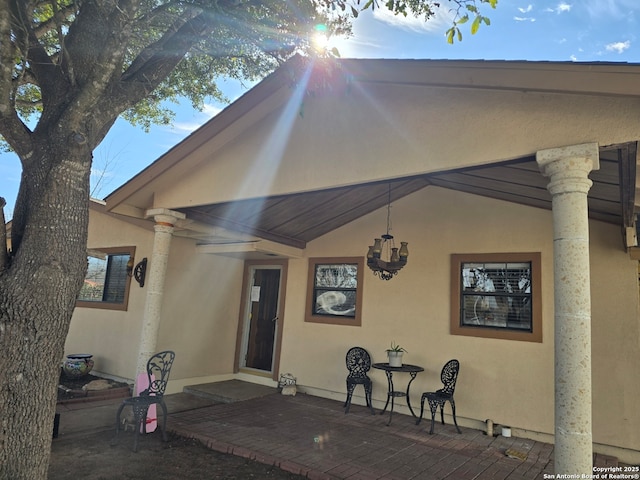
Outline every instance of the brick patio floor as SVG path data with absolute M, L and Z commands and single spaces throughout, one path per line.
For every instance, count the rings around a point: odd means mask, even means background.
M 168 428 L 181 435 L 196 438 L 212 449 L 257 460 L 314 479 L 347 479 L 352 480 L 465 479 L 540 479 L 553 472 L 553 445 L 518 438 L 488 437 L 480 431 L 464 427 L 459 435 L 453 426 L 437 423 L 434 436 L 428 434 L 430 420 L 425 420 L 417 427 L 413 418 L 407 415 L 394 414 L 392 425 L 386 426 L 388 416 L 372 415 L 364 406 L 352 405 L 350 413 L 345 415 L 341 402 L 300 394 L 294 397 L 275 394 L 259 398 L 176 413 L 169 416 Z M 511 449 L 526 455 L 526 460 L 511 458 L 505 452 Z

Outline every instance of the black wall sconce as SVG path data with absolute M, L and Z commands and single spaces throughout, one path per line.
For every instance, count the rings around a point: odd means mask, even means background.
M 145 280 L 146 274 L 147 262 L 147 258 L 145 257 L 134 267 L 133 257 L 130 257 L 126 267 L 128 276 L 132 276 L 138 283 L 141 288 L 144 287 Z

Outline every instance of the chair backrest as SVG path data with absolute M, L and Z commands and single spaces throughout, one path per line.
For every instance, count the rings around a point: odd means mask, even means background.
M 445 394 L 453 396 L 458 375 L 459 371 L 459 361 L 455 359 L 452 359 L 445 364 L 442 370 L 441 375 L 441 380 L 443 384 L 443 388 L 439 390 L 439 392 Z
M 142 395 L 150 395 L 163 396 L 167 385 L 171 368 L 176 354 L 172 351 L 164 351 L 155 354 L 147 361 L 147 372 L 149 379 L 149 388 L 140 394 Z
M 367 377 L 367 373 L 371 367 L 371 359 L 369 354 L 363 347 L 351 347 L 346 354 L 346 366 L 349 371 L 348 377 L 361 378 Z

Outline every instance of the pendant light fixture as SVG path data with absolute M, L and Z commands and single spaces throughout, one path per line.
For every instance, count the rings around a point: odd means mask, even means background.
M 407 242 L 400 242 L 400 248 L 395 247 L 394 237 L 390 234 L 391 226 L 391 184 L 389 184 L 388 194 L 387 217 L 387 226 L 386 233 L 379 238 L 374 238 L 374 244 L 370 246 L 367 255 L 367 264 L 374 274 L 383 280 L 390 280 L 407 264 L 408 252 Z

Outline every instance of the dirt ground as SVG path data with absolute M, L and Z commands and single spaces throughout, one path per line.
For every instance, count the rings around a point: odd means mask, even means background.
M 147 480 L 151 478 L 155 480 L 259 479 L 282 480 L 298 480 L 304 477 L 286 472 L 277 468 L 239 457 L 218 452 L 207 448 L 197 441 L 169 434 L 169 442 L 163 442 L 159 428 L 154 434 L 140 435 L 137 454 L 133 452 L 133 434 L 129 432 L 121 432 L 118 442 L 113 446 L 114 430 L 102 431 L 58 437 L 53 440 L 48 476 L 48 480 L 66 480 L 79 477 L 85 480 Z M 87 396 L 82 387 L 89 382 L 101 379 L 90 374 L 77 378 L 71 378 L 61 373 L 58 394 L 58 401 L 62 401 Z M 112 387 L 127 386 L 110 380 Z
M 140 437 L 138 453 L 132 452 L 133 437 L 131 433 L 121 435 L 117 444 L 111 447 L 114 431 L 105 431 L 82 436 L 74 436 L 67 438 L 58 438 L 53 441 L 48 480 L 67 480 L 71 478 L 81 478 L 85 480 L 138 480 L 172 480 L 239 479 L 299 480 L 305 477 L 286 472 L 277 468 L 239 457 L 210 450 L 197 441 L 176 436 L 169 436 L 169 442 L 162 442 L 160 431 Z

